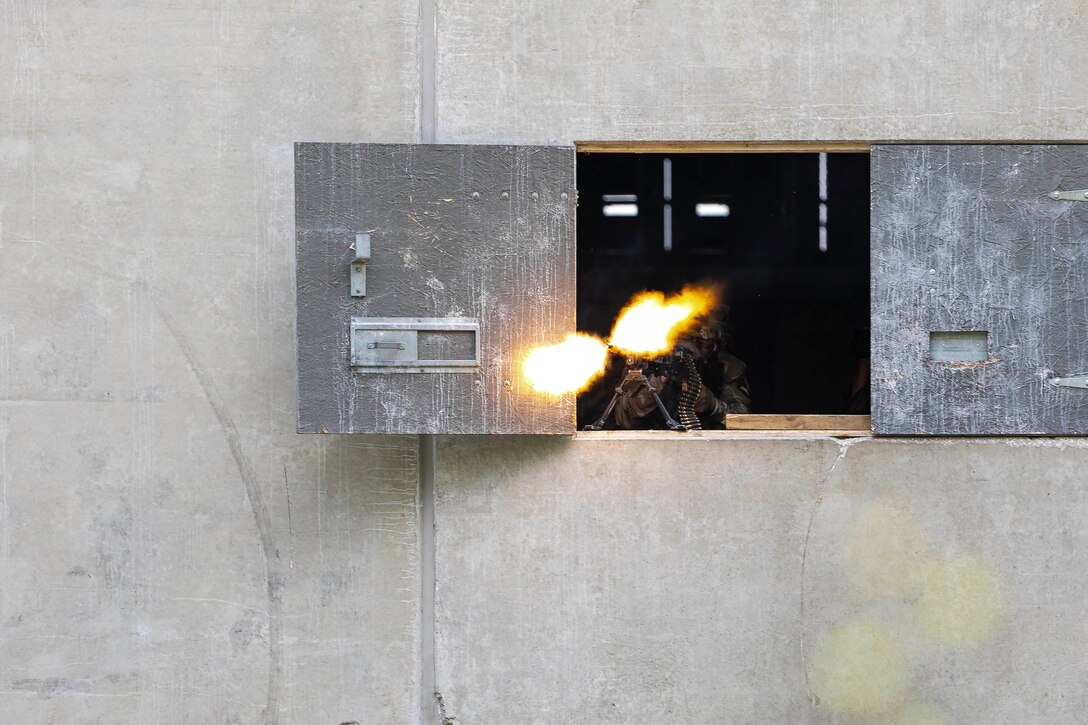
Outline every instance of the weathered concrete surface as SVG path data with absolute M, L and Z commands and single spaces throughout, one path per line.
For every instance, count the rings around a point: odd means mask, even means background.
M 438 453 L 437 562 L 437 682 L 448 715 L 460 722 L 579 723 L 633 722 L 826 723 L 1081 722 L 1088 699 L 1084 691 L 1086 632 L 1088 537 L 1083 521 L 1088 496 L 1081 485 L 1088 447 L 1057 441 L 731 441 L 633 441 L 443 438 Z
M 416 711 L 418 577 L 416 440 L 408 438 L 330 439 L 295 435 L 292 143 L 300 139 L 413 141 L 417 133 L 417 4 L 404 2 L 316 3 L 197 2 L 167 5 L 115 1 L 50 3 L 20 0 L 0 10 L 0 721 L 14 723 L 219 723 L 408 722 Z
M 1008 6 L 980 1 L 859 4 L 802 0 L 771 5 L 733 1 L 624 0 L 617 2 L 562 1 L 549 3 L 438 2 L 437 125 L 439 141 L 550 143 L 598 139 L 863 139 L 1033 139 L 1084 138 L 1084 102 L 1088 81 L 1076 71 L 1088 62 L 1088 16 L 1083 5 L 1042 0 Z

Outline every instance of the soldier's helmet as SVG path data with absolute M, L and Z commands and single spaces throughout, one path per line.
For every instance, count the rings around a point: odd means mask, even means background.
M 718 308 L 707 313 L 700 318 L 688 334 L 688 338 L 705 354 L 712 352 L 721 347 L 725 337 L 725 324 L 728 317 L 729 307 L 723 303 Z

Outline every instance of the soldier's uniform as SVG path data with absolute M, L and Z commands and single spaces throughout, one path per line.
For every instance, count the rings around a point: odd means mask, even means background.
M 727 413 L 740 414 L 750 412 L 751 395 L 746 375 L 746 364 L 732 353 L 722 350 L 715 350 L 709 356 L 710 360 L 699 360 L 700 375 L 705 386 L 712 391 L 717 391 L 717 397 L 725 404 Z
M 723 428 L 726 413 L 748 413 L 751 400 L 749 386 L 745 375 L 746 365 L 738 357 L 713 345 L 708 345 L 700 340 L 718 341 L 703 329 L 677 343 L 677 347 L 684 347 L 694 360 L 701 381 L 692 407 L 704 429 Z M 628 381 L 621 390 L 614 412 L 617 427 L 625 429 L 654 429 L 667 427 L 651 393 L 651 388 L 658 393 L 667 410 L 675 417 L 682 386 L 696 382 L 685 380 L 671 380 L 661 375 L 651 375 L 644 381 Z

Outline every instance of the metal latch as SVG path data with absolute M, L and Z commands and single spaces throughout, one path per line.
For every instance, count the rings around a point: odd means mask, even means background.
M 1088 190 L 1074 190 L 1072 191 L 1055 191 L 1049 194 L 1049 197 L 1054 200 L 1078 201 L 1083 202 L 1088 201 Z
M 366 264 L 371 260 L 371 237 L 369 233 L 357 233 L 354 247 L 355 251 L 355 256 L 351 264 L 351 296 L 356 297 L 364 297 L 366 293 Z
M 1062 378 L 1054 378 L 1048 379 L 1048 382 L 1054 386 L 1076 388 L 1088 389 L 1088 374 L 1080 374 L 1082 375 Z

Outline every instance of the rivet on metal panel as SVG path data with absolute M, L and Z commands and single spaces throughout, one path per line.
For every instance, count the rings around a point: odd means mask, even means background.
M 532 195 L 531 194 L 533 200 L 535 201 L 539 199 L 539 195 L 537 192 L 533 192 Z
M 565 201 L 569 199 L 569 195 L 568 194 L 564 192 L 565 193 L 561 193 L 560 198 Z
M 936 274 L 936 270 L 931 268 L 929 271 L 930 276 L 931 275 L 935 275 Z
M 479 200 L 480 198 L 480 193 L 478 192 L 472 192 L 471 196 L 473 200 Z
M 474 387 L 479 388 L 483 387 L 482 386 L 482 380 L 479 379 L 475 379 L 473 383 Z
M 504 380 L 503 383 L 503 387 L 506 388 L 510 388 L 511 386 L 511 381 L 509 380 Z
M 510 193 L 505 191 L 501 193 L 501 198 L 505 200 L 509 199 L 510 197 Z

